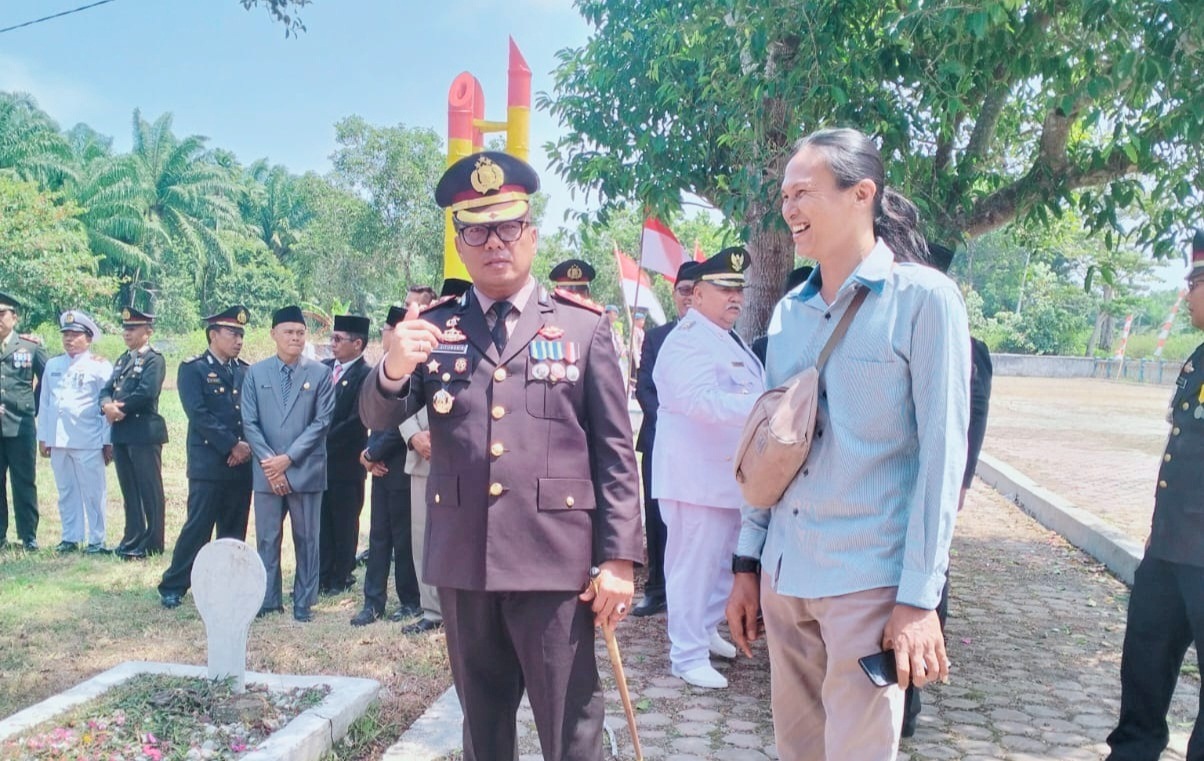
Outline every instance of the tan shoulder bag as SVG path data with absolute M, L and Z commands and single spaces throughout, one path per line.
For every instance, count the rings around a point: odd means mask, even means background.
M 832 351 L 846 332 L 853 317 L 867 296 L 868 288 L 859 285 L 853 299 L 822 349 L 815 366 L 807 368 L 789 379 L 785 384 L 765 392 L 757 400 L 745 424 L 735 458 L 735 475 L 745 501 L 753 507 L 770 508 L 776 505 L 805 462 L 812 445 L 818 404 L 820 375 Z

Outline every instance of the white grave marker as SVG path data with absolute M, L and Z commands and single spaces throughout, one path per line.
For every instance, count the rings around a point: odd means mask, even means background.
M 266 571 L 254 547 L 236 539 L 226 538 L 207 543 L 199 552 L 194 563 L 191 578 L 194 600 L 206 627 L 208 650 L 208 674 L 210 679 L 234 678 L 234 690 L 241 693 L 245 687 L 247 636 L 252 623 L 263 602 L 266 586 Z

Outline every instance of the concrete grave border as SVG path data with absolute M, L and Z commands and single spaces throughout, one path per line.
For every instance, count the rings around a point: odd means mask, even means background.
M 380 692 L 380 684 L 375 680 L 351 677 L 282 675 L 247 672 L 247 682 L 267 685 L 270 689 L 281 690 L 328 685 L 332 690 L 321 703 L 305 711 L 270 736 L 253 751 L 241 757 L 241 761 L 316 761 L 347 733 L 352 722 L 363 714 Z M 0 740 L 5 740 L 99 696 L 111 688 L 139 674 L 160 674 L 208 679 L 208 667 L 157 662 L 127 661 L 69 689 L 0 721 Z

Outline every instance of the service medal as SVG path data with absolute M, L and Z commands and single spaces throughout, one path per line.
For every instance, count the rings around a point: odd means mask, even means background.
M 547 364 L 543 362 L 541 362 L 532 366 L 531 372 L 533 377 L 537 380 L 546 380 L 549 375 L 549 368 Z
M 454 363 L 454 369 L 456 373 L 461 374 L 465 373 L 468 368 L 468 363 L 466 357 L 458 357 Z
M 578 367 L 574 365 L 569 365 L 565 371 L 565 376 L 568 381 L 575 382 L 579 380 L 580 376 L 580 371 Z
M 454 396 L 445 389 L 440 389 L 434 393 L 431 400 L 431 404 L 437 414 L 448 414 L 452 409 L 454 402 Z
M 557 361 L 550 364 L 550 376 L 552 381 L 554 382 L 565 379 L 566 375 L 566 370 L 565 365 L 561 362 Z

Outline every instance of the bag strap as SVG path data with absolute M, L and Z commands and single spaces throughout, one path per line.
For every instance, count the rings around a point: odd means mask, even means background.
M 856 292 L 833 332 L 822 349 L 816 363 L 817 372 L 821 372 L 836 345 L 845 335 L 854 316 L 868 295 L 869 289 L 863 285 L 857 285 Z

